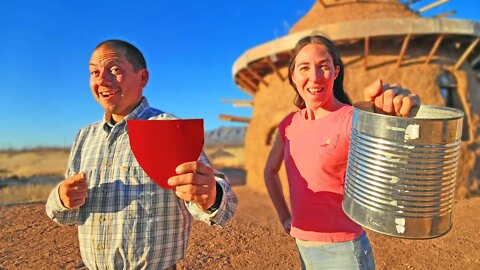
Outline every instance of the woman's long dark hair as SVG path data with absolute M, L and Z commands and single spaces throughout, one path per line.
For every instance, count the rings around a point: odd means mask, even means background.
M 323 45 L 331 56 L 333 60 L 335 66 L 339 66 L 339 72 L 334 82 L 333 93 L 336 99 L 341 102 L 347 104 L 351 105 L 352 103 L 350 99 L 345 91 L 343 87 L 344 73 L 344 66 L 342 61 L 340 55 L 339 51 L 335 44 L 329 39 L 323 36 L 317 35 L 313 36 L 308 36 L 303 38 L 299 40 L 292 52 L 292 54 L 289 63 L 288 72 L 289 81 L 292 86 L 296 92 L 296 96 L 294 102 L 295 105 L 301 109 L 306 108 L 305 102 L 299 93 L 292 79 L 293 72 L 295 65 L 295 59 L 301 49 L 307 45 L 312 44 L 319 44 Z

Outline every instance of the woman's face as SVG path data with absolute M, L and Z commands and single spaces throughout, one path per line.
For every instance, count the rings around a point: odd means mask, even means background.
M 305 102 L 307 109 L 313 109 L 322 107 L 334 101 L 333 88 L 334 82 L 340 70 L 339 66 L 335 66 L 331 56 L 323 45 L 314 43 L 304 46 L 298 53 L 295 59 L 293 72 L 292 73 L 292 79 L 298 92 Z

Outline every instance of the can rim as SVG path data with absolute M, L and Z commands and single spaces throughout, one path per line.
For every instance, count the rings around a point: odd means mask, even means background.
M 384 118 L 397 119 L 404 119 L 427 120 L 454 120 L 463 118 L 465 114 L 462 110 L 457 109 L 448 107 L 431 105 L 422 105 L 412 108 L 411 112 L 409 117 L 404 117 L 388 115 L 377 113 L 374 112 L 374 101 L 362 101 L 354 104 L 353 106 L 355 110 L 359 111 L 363 114 L 371 115 L 371 116 Z M 428 112 L 435 112 L 442 117 L 436 117 L 432 115 L 428 115 Z

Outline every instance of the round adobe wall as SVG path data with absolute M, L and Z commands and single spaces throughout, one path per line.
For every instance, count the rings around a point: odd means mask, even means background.
M 268 87 L 263 84 L 259 84 L 259 90 L 256 94 L 251 119 L 246 133 L 244 146 L 245 164 L 245 168 L 247 172 L 247 186 L 262 192 L 266 192 L 263 173 L 270 149 L 276 134 L 276 129 L 281 120 L 290 112 L 294 111 L 298 108 L 293 104 L 294 92 L 287 79 L 282 80 L 275 74 L 270 74 L 263 78 L 269 84 Z M 285 192 L 287 191 L 286 174 L 282 164 L 281 174 L 282 184 Z M 287 78 L 288 71 L 286 67 L 279 70 L 283 74 L 283 78 Z
M 468 143 L 464 142 L 461 147 L 462 154 L 457 175 L 457 198 L 463 198 L 480 195 L 480 131 L 479 127 L 480 121 L 480 82 L 476 79 L 478 78 L 470 66 L 464 64 L 461 70 L 455 71 L 454 74 L 458 81 L 459 85 L 459 89 L 468 89 L 466 92 L 466 102 L 471 109 L 470 112 L 471 124 L 471 139 Z
M 369 68 L 365 71 L 363 61 L 356 61 L 359 54 L 351 52 L 342 58 L 346 65 L 344 86 L 353 102 L 363 100 L 362 93 L 363 88 L 378 78 L 382 78 L 386 82 L 396 82 L 420 95 L 422 99 L 422 104 L 437 105 L 444 105 L 437 83 L 438 74 L 449 68 L 456 62 L 450 59 L 458 59 L 457 55 L 450 55 L 445 51 L 439 50 L 438 55 L 433 63 L 428 65 L 422 65 L 425 61 L 425 50 L 413 48 L 409 49 L 407 57 L 399 69 L 396 65 L 398 50 L 392 47 L 383 51 L 381 55 L 372 55 L 368 57 Z M 294 92 L 287 79 L 282 80 L 275 74 L 269 74 L 264 78 L 268 85 L 260 84 L 259 89 L 255 97 L 255 104 L 245 140 L 245 167 L 247 171 L 247 185 L 255 190 L 266 192 L 263 174 L 264 167 L 267 160 L 271 145 L 267 142 L 273 138 L 272 134 L 279 122 L 290 112 L 298 110 L 293 104 Z M 462 198 L 479 194 L 480 172 L 480 149 L 479 145 L 480 139 L 479 133 L 476 128 L 479 117 L 479 107 L 471 104 L 480 104 L 480 98 L 479 91 L 472 91 L 480 88 L 471 69 L 464 65 L 463 70 L 451 71 L 457 80 L 458 91 L 466 93 L 465 111 L 470 111 L 469 122 L 469 127 L 474 134 L 469 142 L 462 142 L 457 181 L 456 198 Z M 282 165 L 280 176 L 284 192 L 288 191 L 285 171 Z M 279 70 L 287 77 L 287 66 Z

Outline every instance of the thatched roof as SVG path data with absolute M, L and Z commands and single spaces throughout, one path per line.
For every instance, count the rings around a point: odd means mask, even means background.
M 363 0 L 325 0 L 321 1 L 316 1 L 308 13 L 297 22 L 290 30 L 290 34 L 317 27 L 330 24 L 377 19 L 412 18 L 418 18 L 420 16 L 398 0 L 371 0 L 367 1 Z

